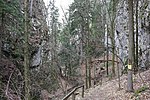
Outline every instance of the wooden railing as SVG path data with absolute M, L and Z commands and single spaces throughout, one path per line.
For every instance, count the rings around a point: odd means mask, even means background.
M 75 87 L 72 91 L 67 94 L 62 100 L 66 100 L 71 96 L 72 96 L 72 100 L 75 100 L 76 95 L 78 95 L 78 93 L 75 93 L 77 89 L 82 88 L 82 97 L 84 97 L 84 85 L 80 85 L 80 86 Z

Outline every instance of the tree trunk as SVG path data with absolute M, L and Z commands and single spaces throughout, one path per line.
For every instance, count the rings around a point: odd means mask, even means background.
M 115 19 L 116 7 L 115 9 L 116 5 L 116 1 L 114 0 L 113 1 L 113 11 L 112 16 L 111 27 L 111 31 L 112 37 L 111 35 L 112 49 L 112 76 L 115 76 L 115 62 L 114 64 L 115 56 L 115 32 L 114 34 L 115 30 L 114 32 L 115 28 L 115 22 L 114 24 Z
M 33 9 L 33 0 L 31 0 L 30 3 L 30 17 L 32 17 Z
M 106 65 L 106 69 L 107 77 L 109 75 L 108 66 L 109 53 L 108 46 L 108 24 L 107 26 L 107 60 Z
M 2 13 L 1 15 L 1 19 L 0 30 L 0 60 L 2 57 L 2 40 L 4 36 L 3 37 L 4 33 L 4 16 L 5 18 L 4 10 L 0 9 Z
M 88 60 L 88 64 L 89 72 L 89 89 L 91 86 L 91 56 Z
M 137 72 L 138 70 L 138 0 L 136 0 L 136 50 L 135 61 L 136 59 L 135 63 L 135 67 L 134 72 Z
M 30 100 L 30 93 L 28 92 L 30 92 L 29 77 L 29 57 L 28 42 L 28 18 L 27 13 L 28 15 L 27 9 L 28 1 L 26 0 L 24 2 L 24 12 L 25 10 L 24 15 L 24 19 L 25 17 L 24 24 L 24 38 L 25 36 L 24 40 L 25 38 L 24 51 L 24 73 L 25 87 L 25 100 Z
M 118 81 L 119 91 L 121 89 L 121 85 L 120 78 L 120 74 L 119 61 L 117 55 L 116 57 L 117 61 L 117 65 L 118 77 Z M 118 50 L 117 54 L 119 55 L 119 47 L 118 49 L 117 52 Z
M 1 62 L 2 54 L 2 35 L 4 34 L 3 31 L 3 11 L 4 10 L 0 9 L 2 13 L 1 16 L 2 20 L 1 18 L 0 29 L 0 60 Z M 3 76 L 0 76 L 0 89 L 2 89 L 2 84 L 1 77 Z M 0 94 L 2 94 L 2 90 L 0 90 Z M 1 95 L 0 98 L 1 100 Z
M 85 76 L 85 81 L 86 89 L 88 89 L 88 65 L 87 64 L 88 62 L 86 58 L 86 62 L 85 65 L 86 63 L 85 68 L 86 66 L 85 71 L 86 69 Z
M 1 32 L 0 37 L 0 61 L 2 57 L 2 37 L 1 39 L 2 36 L 1 35 L 2 33 L 0 28 L 0 34 Z M 1 29 L 1 25 L 0 27 Z
M 132 73 L 132 69 L 134 66 L 133 67 L 134 61 L 134 42 L 133 37 L 134 39 L 133 35 L 134 37 L 133 33 L 134 35 L 133 31 L 134 33 L 133 19 L 133 0 L 128 0 L 129 15 L 129 47 L 128 62 L 128 72 L 127 87 L 127 91 L 129 92 L 133 92 L 133 82 Z

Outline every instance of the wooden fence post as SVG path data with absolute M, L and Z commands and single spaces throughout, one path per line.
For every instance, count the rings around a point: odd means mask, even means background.
M 72 95 L 72 100 L 75 100 L 75 92 L 73 92 Z
M 84 97 L 84 86 L 83 84 L 82 91 L 82 97 Z

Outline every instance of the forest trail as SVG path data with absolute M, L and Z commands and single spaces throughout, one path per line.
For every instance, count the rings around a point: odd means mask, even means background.
M 135 92 L 134 93 L 130 93 L 126 92 L 127 75 L 123 75 L 121 78 L 121 90 L 118 90 L 118 79 L 110 80 L 112 81 L 105 82 L 101 85 L 96 86 L 85 91 L 85 97 L 83 98 L 79 96 L 76 97 L 76 100 L 150 100 L 150 70 L 148 70 L 146 71 L 141 73 L 142 78 L 144 81 L 144 85 L 140 77 L 139 78 L 139 74 L 133 75 L 134 89 Z M 140 91 L 141 91 L 143 92 L 139 92 Z M 142 90 L 143 88 L 143 91 Z

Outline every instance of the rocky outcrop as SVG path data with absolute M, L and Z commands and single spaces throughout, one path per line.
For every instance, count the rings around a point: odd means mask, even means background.
M 0 94 L 0 99 L 2 99 L 6 97 L 9 99 L 8 97 L 11 97 L 11 99 L 19 100 L 21 99 L 14 99 L 17 97 L 21 97 L 22 95 L 23 88 L 24 84 L 23 77 L 24 67 L 23 69 L 24 53 L 24 21 L 23 23 L 24 15 L 24 0 L 2 0 L 0 3 L 2 3 L 0 7 L 1 8 L 5 10 L 1 11 L 0 12 L 1 18 L 0 22 L 0 27 L 4 26 L 2 27 L 4 28 L 0 28 L 0 33 L 2 37 L 1 39 L 2 43 L 2 58 L 0 58 L 0 89 L 1 87 Z M 28 16 L 29 22 L 28 26 L 29 30 L 29 54 L 32 68 L 40 65 L 42 58 L 42 42 L 48 32 L 48 28 L 46 20 L 47 16 L 47 10 L 43 1 L 44 0 L 28 0 L 30 1 L 28 5 L 29 14 Z M 33 93 L 32 89 L 36 88 L 33 85 L 32 83 L 32 87 L 31 92 Z M 31 74 L 35 74 L 33 71 Z M 31 77 L 31 81 L 32 79 L 34 77 Z
M 31 67 L 34 67 L 39 65 L 42 59 L 41 56 L 42 58 L 41 52 L 42 54 L 42 42 L 44 38 L 44 37 L 48 32 L 48 28 L 46 18 L 47 20 L 47 10 L 45 4 L 43 0 L 29 0 L 29 4 L 28 8 L 29 10 L 29 15 L 30 25 L 29 29 L 31 34 L 30 33 L 29 39 L 29 43 L 32 49 L 31 48 L 31 53 L 32 57 L 30 57 L 31 59 Z M 24 3 L 22 0 L 21 3 L 22 7 L 21 5 L 22 8 Z
M 150 16 L 150 3 L 147 2 L 147 0 L 144 1 L 146 2 L 139 2 L 139 9 L 138 7 L 139 15 L 138 20 L 139 26 L 138 24 L 139 31 L 138 29 L 139 37 L 138 35 L 139 41 L 138 39 L 139 45 L 139 63 L 140 67 L 148 67 L 150 62 Z M 120 1 L 119 7 L 119 11 L 117 12 L 116 25 L 116 46 L 119 47 L 119 54 L 121 58 L 125 61 L 127 59 L 128 55 L 128 33 L 129 35 L 128 28 L 128 13 L 127 2 L 125 1 L 121 2 Z M 135 15 L 134 13 L 134 17 L 135 19 Z M 135 33 L 135 30 L 134 31 Z
M 41 56 L 42 58 L 41 52 L 42 54 L 42 45 L 41 45 L 44 38 L 44 35 L 47 34 L 48 30 L 47 21 L 46 23 L 47 14 L 47 10 L 45 6 L 45 2 L 44 4 L 43 0 L 30 0 L 30 8 L 29 6 L 30 11 L 31 23 L 32 21 L 31 25 L 32 23 L 31 31 L 32 35 L 30 36 L 30 40 L 31 46 L 35 48 L 33 51 L 34 52 L 35 52 L 32 58 L 32 66 L 38 66 L 40 63 L 42 59 Z

